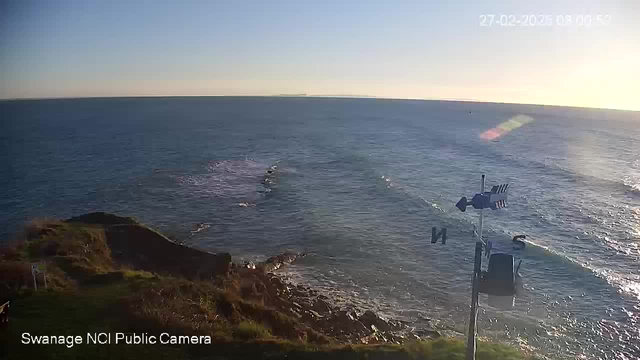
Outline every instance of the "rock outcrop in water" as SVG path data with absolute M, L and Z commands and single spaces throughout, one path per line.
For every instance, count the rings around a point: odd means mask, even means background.
M 272 272 L 292 263 L 306 254 L 302 253 L 291 252 L 287 251 L 282 254 L 268 258 L 267 260 L 256 265 L 255 264 L 255 268 L 265 272 Z

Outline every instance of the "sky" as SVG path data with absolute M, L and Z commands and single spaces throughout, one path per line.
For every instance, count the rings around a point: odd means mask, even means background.
M 558 105 L 640 110 L 640 0 L 573 0 L 367 1 L 192 1 L 94 0 L 22 1 L 0 0 L 0 98 L 30 98 L 120 96 L 264 95 L 290 94 L 374 96 L 392 98 L 447 99 Z M 524 26 L 523 21 L 531 15 L 538 19 L 552 19 L 547 25 Z M 492 26 L 480 26 L 482 20 L 494 15 Z

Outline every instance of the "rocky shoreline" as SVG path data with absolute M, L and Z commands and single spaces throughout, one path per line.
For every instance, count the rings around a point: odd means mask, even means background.
M 158 312 L 166 311 L 167 301 L 194 305 L 194 311 L 179 307 L 166 314 L 165 322 L 172 319 L 188 330 L 193 326 L 183 318 L 213 311 L 196 328 L 227 329 L 239 326 L 245 322 L 260 324 L 283 339 L 321 343 L 362 344 L 401 344 L 408 340 L 440 337 L 440 333 L 432 329 L 415 330 L 405 322 L 383 318 L 370 309 L 359 308 L 351 304 L 337 305 L 331 298 L 308 286 L 291 284 L 277 272 L 306 254 L 286 252 L 257 263 L 234 263 L 229 253 L 212 254 L 180 244 L 130 218 L 100 212 L 96 212 L 61 221 L 46 221 L 28 226 L 21 241 L 16 247 L 3 249 L 0 258 L 11 267 L 7 273 L 12 275 L 0 282 L 7 292 L 16 296 L 28 289 L 30 280 L 29 263 L 46 261 L 50 274 L 50 286 L 61 291 L 82 291 L 91 287 L 131 282 L 127 274 L 131 272 L 149 274 L 152 278 L 143 281 L 149 296 L 131 300 L 132 304 L 145 302 L 152 314 L 140 315 L 143 320 L 156 317 Z M 135 306 L 130 309 L 133 315 L 138 311 Z M 169 289 L 176 292 L 167 298 Z
M 257 263 L 234 263 L 228 253 L 213 254 L 176 243 L 147 228 L 137 225 L 132 219 L 104 213 L 92 213 L 66 220 L 72 222 L 107 225 L 107 233 L 110 247 L 117 250 L 114 254 L 121 262 L 126 262 L 137 268 L 159 272 L 177 273 L 188 278 L 204 278 L 224 275 L 227 286 L 235 287 L 243 298 L 261 303 L 295 319 L 312 329 L 344 343 L 402 343 L 407 340 L 441 337 L 440 333 L 433 329 L 421 329 L 416 331 L 404 321 L 384 319 L 370 309 L 361 309 L 352 304 L 336 306 L 330 298 L 307 286 L 293 284 L 278 275 L 277 271 L 293 263 L 307 254 L 288 251 Z M 144 254 L 144 256 L 132 257 L 131 254 Z M 163 256 L 171 252 L 171 257 Z M 185 267 L 186 262 L 191 266 Z
M 429 328 L 416 330 L 412 324 L 384 318 L 364 305 L 357 306 L 326 291 L 288 281 L 282 269 L 305 255 L 287 252 L 256 263 L 235 263 L 229 253 L 213 254 L 182 245 L 131 218 L 103 213 L 92 213 L 62 221 L 49 219 L 32 221 L 16 241 L 0 248 L 0 303 L 10 301 L 11 311 L 9 322 L 0 328 L 0 358 L 74 358 L 91 359 L 104 357 L 105 347 L 52 345 L 25 347 L 20 340 L 23 333 L 71 337 L 89 332 L 160 335 L 167 334 L 179 337 L 208 339 L 206 343 L 176 346 L 106 345 L 109 358 L 137 359 L 141 358 L 194 359 L 213 358 L 236 359 L 379 359 L 407 360 L 419 358 L 432 359 L 456 359 L 464 357 L 464 344 L 462 340 Z M 478 360 L 522 360 L 530 358 L 508 346 L 479 342 Z M 30 268 L 35 262 L 46 267 L 47 287 L 39 278 L 37 291 Z
M 383 318 L 370 309 L 361 309 L 352 304 L 337 306 L 333 304 L 332 299 L 308 286 L 292 284 L 281 278 L 278 274 L 273 272 L 293 262 L 305 254 L 286 252 L 280 255 L 272 257 L 263 262 L 256 264 L 250 263 L 241 265 L 233 264 L 232 269 L 241 277 L 254 276 L 257 282 L 265 286 L 243 289 L 243 295 L 259 301 L 263 301 L 265 305 L 275 307 L 280 311 L 299 320 L 315 330 L 346 343 L 395 343 L 400 344 L 407 340 L 430 338 L 436 338 L 442 336 L 437 330 L 429 329 L 421 329 L 416 331 L 404 321 Z

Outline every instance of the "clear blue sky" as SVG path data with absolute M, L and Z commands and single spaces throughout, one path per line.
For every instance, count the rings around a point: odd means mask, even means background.
M 237 1 L 5 1 L 0 2 L 0 98 L 160 95 L 266 95 L 288 93 L 363 95 L 406 98 L 436 98 L 587 106 L 640 110 L 640 0 L 581 1 L 527 1 L 507 0 L 485 1 Z M 494 25 L 502 14 L 515 16 L 520 21 L 525 14 L 552 15 L 554 25 L 530 27 Z M 480 27 L 480 15 L 496 15 L 493 26 Z M 591 27 L 575 25 L 578 15 L 591 15 Z M 557 23 L 557 15 L 571 16 L 573 24 L 565 27 Z M 608 24 L 597 24 L 596 15 L 610 15 Z

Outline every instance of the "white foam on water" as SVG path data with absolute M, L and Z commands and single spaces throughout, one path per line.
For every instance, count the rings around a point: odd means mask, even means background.
M 268 170 L 272 164 L 246 159 L 244 160 L 231 160 L 211 161 L 203 168 L 207 171 L 203 174 L 179 176 L 178 181 L 180 185 L 187 186 L 197 193 L 202 195 L 239 198 L 248 200 L 249 202 L 254 201 L 259 197 L 259 190 L 264 190 L 263 182 Z M 272 185 L 273 181 L 266 179 L 271 182 L 266 185 Z M 275 165 L 273 165 L 271 170 L 275 170 Z

